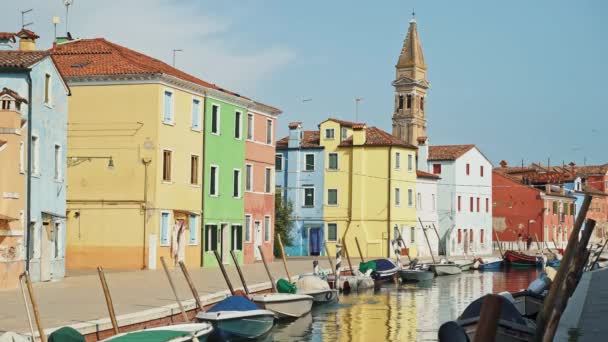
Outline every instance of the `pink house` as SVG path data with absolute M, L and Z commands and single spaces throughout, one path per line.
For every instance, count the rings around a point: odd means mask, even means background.
M 262 259 L 257 246 L 262 246 L 266 259 L 270 261 L 273 259 L 274 225 L 275 163 L 275 155 L 276 125 L 277 117 L 282 111 L 269 106 L 257 103 L 247 112 L 245 159 L 245 194 L 244 198 L 245 204 L 244 263 L 253 263 Z

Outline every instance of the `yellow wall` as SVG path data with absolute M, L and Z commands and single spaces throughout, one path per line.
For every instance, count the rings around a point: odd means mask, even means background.
M 171 210 L 176 209 L 200 213 L 202 195 L 200 187 L 190 185 L 190 153 L 199 155 L 199 173 L 202 173 L 202 133 L 190 130 L 192 95 L 174 88 L 174 126 L 162 124 L 163 94 L 166 87 L 159 84 L 144 84 L 140 85 L 107 85 L 85 86 L 71 85 L 72 95 L 69 99 L 68 156 L 111 156 L 114 162 L 114 170 L 107 169 L 108 160 L 96 160 L 86 161 L 69 167 L 67 173 L 68 186 L 67 253 L 67 268 L 91 268 L 99 265 L 111 268 L 142 268 L 147 261 L 148 245 L 150 234 L 155 234 L 159 245 L 160 210 Z M 171 184 L 162 183 L 162 148 L 173 149 Z M 193 266 L 200 265 L 200 232 L 197 246 L 187 246 L 186 263 Z M 147 179 L 147 190 L 143 189 L 145 168 L 142 159 L 150 160 Z M 157 247 L 157 256 L 169 256 L 169 247 Z M 144 211 L 146 215 L 146 233 L 144 237 Z M 147 192 L 147 206 L 144 205 L 144 192 Z M 67 164 L 74 164 L 72 158 Z

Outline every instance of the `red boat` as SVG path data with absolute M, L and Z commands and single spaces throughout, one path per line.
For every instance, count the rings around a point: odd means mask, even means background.
M 538 262 L 538 257 L 525 254 L 510 250 L 509 250 L 504 253 L 504 257 L 505 261 L 509 263 L 514 265 L 529 266 L 536 266 Z

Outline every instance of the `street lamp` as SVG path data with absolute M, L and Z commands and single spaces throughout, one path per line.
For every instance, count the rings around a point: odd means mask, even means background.
M 114 168 L 113 156 L 68 156 L 67 165 L 68 167 L 72 167 L 80 164 L 87 161 L 91 161 L 94 159 L 107 159 L 108 163 L 107 167 L 109 170 L 113 170 Z

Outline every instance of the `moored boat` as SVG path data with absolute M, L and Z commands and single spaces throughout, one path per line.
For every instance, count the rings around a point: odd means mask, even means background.
M 522 316 L 532 319 L 536 319 L 537 314 L 539 313 L 543 306 L 545 297 L 531 291 L 526 290 L 514 293 L 510 293 L 513 298 L 513 303 L 516 308 Z
M 485 259 L 481 259 L 478 266 L 476 267 L 480 270 L 493 270 L 500 269 L 503 265 L 503 260 L 498 258 L 489 258 Z
M 431 264 L 430 266 L 437 276 L 452 275 L 454 275 L 462 273 L 462 270 L 459 265 L 449 262 L 445 262 L 447 263 L 443 263 Z
M 454 260 L 454 263 L 458 265 L 461 269 L 461 271 L 469 271 L 472 267 L 475 262 L 475 260 L 461 259 L 459 260 Z
M 431 280 L 433 279 L 435 275 L 433 271 L 418 269 L 403 269 L 398 271 L 399 276 L 403 282 L 419 282 Z
M 308 295 L 298 294 L 292 294 L 275 293 L 271 294 L 252 295 L 251 300 L 263 309 L 274 312 L 277 318 L 298 318 L 310 312 L 313 304 L 313 297 Z
M 116 335 L 102 341 L 125 342 L 135 342 L 140 341 L 163 342 L 206 341 L 213 330 L 213 328 L 211 324 L 205 322 L 201 323 L 192 323 L 158 327 L 123 333 Z
M 388 281 L 392 280 L 395 275 L 401 267 L 392 260 L 390 259 L 382 258 L 373 260 L 371 261 L 375 263 L 376 267 L 375 272 L 372 272 L 372 278 L 377 282 L 381 282 Z
M 504 260 L 511 265 L 517 267 L 534 267 L 540 264 L 542 265 L 542 259 L 538 260 L 540 259 L 536 256 L 530 255 L 514 251 L 509 250 L 504 253 Z
M 315 304 L 324 304 L 334 302 L 338 300 L 338 289 L 331 289 L 328 282 L 315 275 L 305 275 L 307 276 L 299 277 L 296 283 L 297 291 L 298 294 L 308 295 L 312 297 Z

